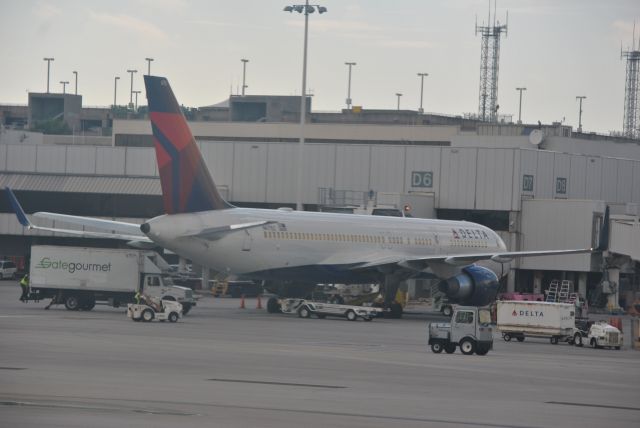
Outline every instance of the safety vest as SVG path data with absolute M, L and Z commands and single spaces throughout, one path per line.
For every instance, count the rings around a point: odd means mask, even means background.
M 139 291 L 137 292 L 136 293 L 134 297 L 137 304 L 141 303 L 140 302 L 140 299 L 141 295 Z
M 20 284 L 21 286 L 28 287 L 29 285 L 29 279 L 28 275 L 26 275 L 21 279 Z

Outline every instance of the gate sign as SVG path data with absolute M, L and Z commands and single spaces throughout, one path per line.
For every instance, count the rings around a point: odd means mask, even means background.
M 559 194 L 566 194 L 567 192 L 567 178 L 561 177 L 557 177 L 556 182 L 556 193 Z
M 411 183 L 412 187 L 416 187 L 431 188 L 433 185 L 433 173 L 430 171 L 412 171 L 411 179 Z

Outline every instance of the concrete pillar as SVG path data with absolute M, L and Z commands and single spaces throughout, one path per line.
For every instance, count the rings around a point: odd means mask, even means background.
M 580 272 L 578 278 L 578 292 L 582 297 L 586 299 L 587 293 L 587 273 L 585 272 Z
M 620 268 L 611 268 L 607 270 L 609 275 L 609 280 L 612 286 L 614 292 L 608 295 L 607 308 L 610 311 L 614 311 L 619 310 L 619 280 Z
M 210 288 L 209 282 L 210 278 L 210 269 L 206 267 L 202 267 L 202 282 L 201 289 L 204 290 L 208 291 Z
M 509 293 L 513 293 L 515 292 L 515 288 L 516 270 L 514 269 L 510 269 L 507 276 L 507 292 Z
M 542 271 L 534 271 L 533 278 L 533 293 L 536 294 L 541 294 L 542 292 L 542 281 L 543 275 Z

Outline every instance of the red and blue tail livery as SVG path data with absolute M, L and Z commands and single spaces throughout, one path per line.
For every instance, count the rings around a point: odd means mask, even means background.
M 149 107 L 149 116 L 152 126 L 153 138 L 161 182 L 165 212 L 169 214 L 185 213 L 232 208 L 219 194 L 202 157 L 184 116 L 169 84 L 166 78 L 162 77 L 145 75 L 144 79 Z

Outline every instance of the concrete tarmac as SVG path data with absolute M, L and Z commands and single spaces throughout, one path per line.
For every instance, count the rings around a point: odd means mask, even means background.
M 255 299 L 247 299 L 245 310 L 239 309 L 239 300 L 204 297 L 192 312 L 176 324 L 131 322 L 122 310 L 99 305 L 91 312 L 71 312 L 58 305 L 43 311 L 46 302 L 24 304 L 18 301 L 20 290 L 16 281 L 0 281 L 0 427 L 279 427 L 591 427 L 636 427 L 640 416 L 640 352 L 631 350 L 627 341 L 623 350 L 598 350 L 551 343 L 541 339 L 507 343 L 498 338 L 491 353 L 482 357 L 431 353 L 426 344 L 427 323 L 438 316 L 411 316 L 401 320 L 376 319 L 372 322 L 350 322 L 343 319 L 301 319 L 255 309 Z

